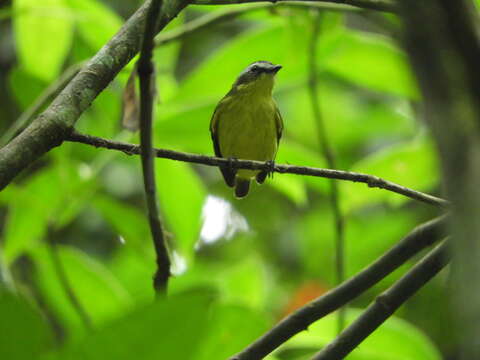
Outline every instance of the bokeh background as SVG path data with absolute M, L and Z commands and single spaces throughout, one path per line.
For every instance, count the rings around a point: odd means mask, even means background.
M 327 179 L 277 173 L 262 186 L 254 186 L 246 199 L 236 200 L 216 168 L 158 159 L 156 163 L 158 197 L 174 261 L 169 300 L 152 306 L 155 259 L 145 213 L 140 158 L 67 141 L 37 162 L 0 193 L 0 237 L 2 292 L 0 299 L 0 353 L 4 359 L 131 359 L 227 359 L 294 309 L 335 286 L 335 235 Z M 369 173 L 433 195 L 441 193 L 435 149 L 418 113 L 419 94 L 406 57 L 395 40 L 400 24 L 395 16 L 328 4 L 320 11 L 316 58 L 321 113 L 339 169 Z M 325 168 L 326 163 L 319 144 L 308 84 L 312 28 L 317 9 L 299 4 L 255 9 L 211 25 L 155 49 L 159 98 L 156 105 L 155 146 L 174 150 L 213 155 L 208 125 L 215 105 L 228 90 L 238 74 L 252 61 L 265 60 L 284 65 L 278 75 L 274 94 L 286 124 L 276 162 Z M 14 0 L 0 3 L 0 141 L 5 144 L 8 132 L 62 74 L 95 54 L 136 10 L 142 1 L 60 0 Z M 438 209 L 383 190 L 369 188 L 363 184 L 339 183 L 341 209 L 345 222 L 345 276 L 353 276 L 407 234 L 415 226 L 439 214 Z M 417 294 L 347 359 L 392 360 L 440 360 L 455 355 L 455 338 L 449 329 L 448 268 Z M 138 143 L 138 135 L 121 129 L 122 93 L 135 61 L 130 63 L 77 121 L 77 131 L 106 138 Z M 284 360 L 306 359 L 336 336 L 337 324 L 335 313 L 288 342 L 269 359 Z M 347 314 L 348 322 L 412 266 L 411 261 L 352 303 Z M 180 29 L 183 24 L 214 12 L 247 6 L 190 6 L 159 35 Z

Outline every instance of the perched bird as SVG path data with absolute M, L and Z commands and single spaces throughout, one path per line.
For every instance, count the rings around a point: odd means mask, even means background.
M 264 161 L 274 161 L 283 129 L 282 117 L 272 96 L 275 75 L 281 69 L 281 65 L 275 65 L 267 61 L 258 61 L 249 65 L 238 77 L 230 90 L 217 105 L 213 114 L 210 125 L 210 130 L 216 156 L 232 159 L 240 159 Z M 224 166 L 219 168 L 227 185 L 235 188 L 235 195 L 239 198 L 245 197 L 248 193 L 251 179 L 255 177 L 257 182 L 262 185 L 269 171 L 247 170 L 241 169 L 237 171 L 231 166 Z

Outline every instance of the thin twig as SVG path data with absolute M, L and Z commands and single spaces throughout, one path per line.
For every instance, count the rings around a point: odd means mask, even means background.
M 318 83 L 317 59 L 316 55 L 317 49 L 317 44 L 320 33 L 320 19 L 321 14 L 318 10 L 314 12 L 312 22 L 312 32 L 310 42 L 308 49 L 309 69 L 309 87 L 310 97 L 312 104 L 312 110 L 315 120 L 320 148 L 326 160 L 327 166 L 333 169 L 337 167 L 334 151 L 329 141 L 329 137 L 326 129 L 321 111 L 320 105 Z M 335 265 L 337 278 L 336 284 L 338 285 L 344 281 L 345 271 L 344 259 L 345 255 L 344 248 L 344 221 L 340 206 L 338 180 L 332 180 L 329 182 L 330 188 L 329 197 L 333 215 L 333 223 L 335 235 Z M 345 318 L 345 309 L 341 308 L 338 314 L 338 332 L 341 332 L 344 326 Z
M 370 187 L 384 189 L 410 198 L 415 200 L 439 207 L 448 207 L 449 203 L 447 200 L 408 188 L 372 175 L 339 170 L 316 168 L 304 166 L 275 164 L 273 168 L 273 172 L 294 174 L 365 183 Z M 156 157 L 211 166 L 229 165 L 239 169 L 261 170 L 272 171 L 272 163 L 249 160 L 237 160 L 233 161 L 228 159 L 162 149 L 155 149 L 155 155 Z M 121 151 L 128 155 L 140 155 L 140 149 L 138 145 L 110 140 L 94 136 L 82 134 L 74 131 L 65 140 L 73 142 L 77 142 L 97 147 Z
M 396 6 L 393 1 L 383 0 L 298 0 L 303 2 L 307 1 L 329 3 L 348 5 L 356 7 L 363 9 L 379 11 L 384 12 L 390 12 L 395 13 L 398 11 Z M 202 5 L 227 5 L 248 3 L 261 2 L 268 2 L 277 3 L 283 0 L 194 0 L 191 4 Z M 296 0 L 288 0 L 292 2 Z
M 69 280 L 62 262 L 58 253 L 57 244 L 52 240 L 47 240 L 50 255 L 54 270 L 58 277 L 60 284 L 64 291 L 72 306 L 75 310 L 79 316 L 83 324 L 87 330 L 92 330 L 93 328 L 92 322 L 87 312 L 76 295 L 74 290 Z
M 201 16 L 167 32 L 161 33 L 155 38 L 155 45 L 160 46 L 182 38 L 209 26 L 222 22 L 249 12 L 280 7 L 315 8 L 328 11 L 357 12 L 363 10 L 353 6 L 331 3 L 326 3 L 307 1 L 282 1 L 275 3 L 254 3 L 247 6 L 230 8 L 217 11 Z
M 31 106 L 27 108 L 11 126 L 6 131 L 0 138 L 0 147 L 7 143 L 9 141 L 20 131 L 31 122 L 36 114 L 50 101 L 60 93 L 60 92 L 80 70 L 85 63 L 84 61 L 79 63 L 75 64 L 66 69 L 59 79 L 46 88 L 38 97 Z
M 386 320 L 405 302 L 445 267 L 450 261 L 448 242 L 444 242 L 434 249 L 392 286 L 376 298 L 374 302 L 366 309 L 364 313 L 328 345 L 315 355 L 311 360 L 338 360 L 343 359 Z
M 154 161 L 155 157 L 152 140 L 152 129 L 153 107 L 155 92 L 154 65 L 152 59 L 154 44 L 154 37 L 156 32 L 157 24 L 162 4 L 162 0 L 152 0 L 147 15 L 142 46 L 140 56 L 138 63 L 138 72 L 140 83 L 140 142 L 142 166 L 146 201 L 147 205 L 150 228 L 156 254 L 157 269 L 153 281 L 154 288 L 157 294 L 166 293 L 170 274 L 170 259 L 161 221 L 159 215 L 156 193 Z
M 445 229 L 446 217 L 441 217 L 420 225 L 382 256 L 362 271 L 327 293 L 302 307 L 282 320 L 266 333 L 239 353 L 229 360 L 260 360 L 298 333 L 307 329 L 311 324 L 346 304 L 373 286 L 419 252 L 445 236 Z

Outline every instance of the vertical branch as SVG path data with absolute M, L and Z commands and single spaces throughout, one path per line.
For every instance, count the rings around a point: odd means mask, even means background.
M 140 141 L 143 175 L 145 192 L 150 228 L 156 254 L 157 269 L 154 276 L 153 285 L 157 294 L 166 292 L 170 275 L 170 259 L 157 204 L 154 165 L 155 158 L 152 141 L 152 129 L 153 107 L 155 92 L 154 65 L 152 59 L 154 44 L 154 36 L 156 32 L 157 22 L 162 4 L 162 0 L 152 0 L 148 11 L 140 57 L 138 63 L 138 71 L 140 82 Z
M 336 169 L 336 161 L 334 152 L 329 142 L 327 132 L 322 115 L 319 100 L 319 93 L 317 79 L 316 53 L 318 38 L 320 34 L 320 20 L 321 12 L 315 9 L 312 24 L 312 31 L 309 49 L 308 48 L 309 70 L 309 89 L 312 105 L 312 109 L 316 124 L 318 138 L 321 150 L 327 162 L 328 168 Z M 329 196 L 333 215 L 335 234 L 335 252 L 336 282 L 338 284 L 342 283 L 344 279 L 345 268 L 344 263 L 344 220 L 340 209 L 339 200 L 339 190 L 337 180 L 330 180 L 330 192 Z M 344 309 L 339 310 L 338 324 L 339 332 L 343 329 L 344 323 Z
M 448 293 L 452 296 L 457 326 L 456 330 L 460 342 L 459 359 L 480 359 L 480 343 L 477 338 L 480 331 L 480 288 L 478 280 L 480 272 L 480 244 L 479 240 L 480 224 L 478 217 L 480 206 L 480 194 L 478 184 L 480 177 L 480 106 L 480 74 L 478 70 L 480 55 L 480 38 L 477 31 L 478 15 L 474 10 L 472 1 L 460 0 L 453 2 L 446 0 L 426 0 L 422 1 L 405 0 L 398 2 L 403 21 L 404 45 L 419 83 L 424 105 L 423 113 L 437 144 L 442 168 L 442 180 L 448 199 L 452 202 L 451 231 L 455 241 L 451 243 L 454 256 L 452 267 L 452 290 Z

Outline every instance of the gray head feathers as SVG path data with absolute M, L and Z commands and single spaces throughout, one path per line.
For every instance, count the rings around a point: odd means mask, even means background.
M 283 67 L 280 65 L 275 65 L 268 61 L 257 61 L 252 63 L 245 69 L 243 71 L 237 79 L 235 85 L 244 84 L 256 79 L 263 74 L 269 74 L 274 75 Z

